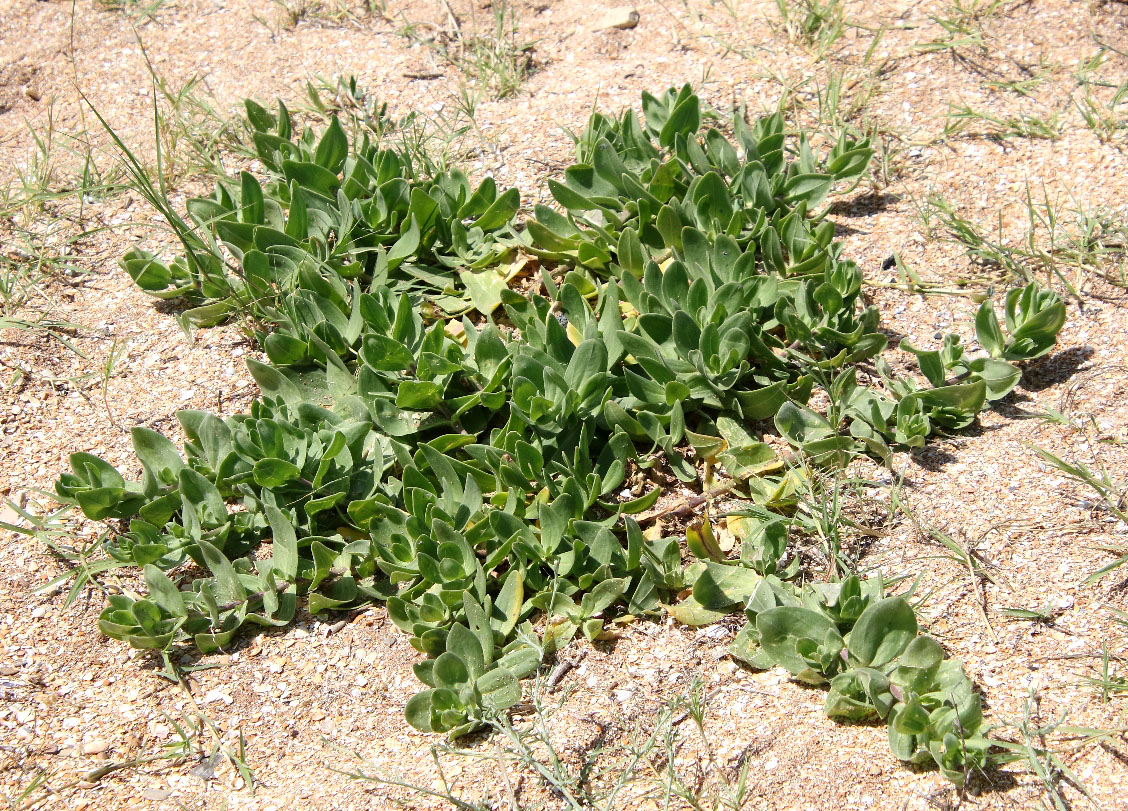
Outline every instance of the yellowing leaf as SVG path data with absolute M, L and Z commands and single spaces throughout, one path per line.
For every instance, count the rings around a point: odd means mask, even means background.
M 463 347 L 467 346 L 467 338 L 463 324 L 458 320 L 452 319 L 446 323 L 444 330 L 448 336 L 454 340 L 459 342 Z
M 731 612 L 718 611 L 706 608 L 691 596 L 681 602 L 666 606 L 667 612 L 677 621 L 685 625 L 696 627 L 712 624 Z
M 471 302 L 476 310 L 485 315 L 491 314 L 501 303 L 501 292 L 508 287 L 506 277 L 500 274 L 494 269 L 490 268 L 479 272 L 465 271 L 459 271 L 460 277 L 467 290 Z
M 687 529 L 686 533 L 687 545 L 690 551 L 697 557 L 701 559 L 711 559 L 719 562 L 725 557 L 719 547 L 708 518 L 703 518 L 700 523 Z

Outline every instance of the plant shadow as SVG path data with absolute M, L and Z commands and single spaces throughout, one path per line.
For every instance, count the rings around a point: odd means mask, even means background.
M 946 465 L 956 462 L 957 458 L 942 447 L 935 445 L 929 445 L 922 448 L 913 450 L 910 455 L 913 462 L 922 468 L 930 472 L 941 472 Z M 969 428 L 961 432 L 961 436 L 969 435 Z
M 828 213 L 838 216 L 855 217 L 867 216 L 880 212 L 902 199 L 897 195 L 886 192 L 872 192 L 843 200 L 835 201 L 828 206 Z
M 1047 356 L 1032 363 L 1024 370 L 1020 382 L 1025 389 L 1032 392 L 1039 392 L 1066 381 L 1079 371 L 1081 366 L 1096 354 L 1089 345 L 1070 348 Z

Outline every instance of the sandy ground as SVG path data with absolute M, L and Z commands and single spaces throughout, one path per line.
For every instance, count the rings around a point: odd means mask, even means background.
M 849 2 L 845 32 L 824 54 L 787 38 L 774 3 L 639 2 L 636 28 L 592 31 L 610 5 L 519 0 L 520 39 L 534 43 L 535 72 L 506 100 L 481 99 L 464 142 L 469 168 L 520 187 L 527 202 L 547 198 L 543 178 L 570 160 L 568 129 L 579 129 L 594 105 L 614 111 L 651 91 L 691 81 L 712 105 L 774 109 L 787 83 L 793 120 L 817 127 L 820 93 L 844 76 L 841 112 L 852 124 L 877 128 L 881 148 L 874 177 L 834 207 L 846 253 L 863 266 L 887 330 L 927 345 L 943 330 L 970 334 L 975 302 L 965 296 L 919 296 L 885 285 L 898 280 L 882 263 L 894 252 L 925 279 L 979 293 L 1004 289 L 1000 269 L 976 263 L 927 210 L 935 193 L 996 241 L 1020 247 L 1028 221 L 1026 198 L 1123 217 L 1128 181 L 1124 128 L 1100 139 L 1078 112 L 1080 64 L 1106 46 L 1097 95 L 1106 102 L 1128 74 L 1128 5 L 1040 0 L 1005 4 L 974 22 L 984 41 L 951 51 L 918 46 L 944 39 L 945 2 Z M 192 673 L 188 691 L 157 676 L 153 660 L 99 635 L 100 592 L 88 588 L 64 611 L 67 588 L 31 593 L 63 569 L 40 542 L 0 532 L 0 790 L 13 808 L 133 808 L 334 809 L 451 807 L 447 799 L 349 776 L 360 771 L 508 809 L 569 807 L 500 737 L 471 739 L 459 754 L 405 725 L 402 706 L 418 685 L 409 668 L 417 656 L 379 607 L 320 620 L 306 616 L 285 632 L 242 638 L 232 653 L 183 663 L 215 665 Z M 903 518 L 889 517 L 890 487 L 872 487 L 865 512 L 877 529 L 862 560 L 865 569 L 920 578 L 922 621 L 978 683 L 999 736 L 1018 741 L 1015 722 L 1113 729 L 1128 726 L 1124 694 L 1106 697 L 1091 684 L 1107 651 L 1111 673 L 1127 675 L 1128 631 L 1109 610 L 1128 610 L 1128 566 L 1091 585 L 1080 581 L 1113 558 L 1099 546 L 1124 546 L 1126 527 L 1095 506 L 1093 495 L 1038 461 L 1031 444 L 1128 482 L 1128 314 L 1116 256 L 1088 267 L 1061 266 L 1076 290 L 1057 352 L 1027 368 L 1018 390 L 969 430 L 894 461 L 915 518 L 975 550 L 988 577 L 976 576 Z M 615 643 L 576 643 L 564 655 L 582 661 L 549 692 L 547 732 L 563 772 L 614 809 L 685 807 L 662 793 L 668 764 L 705 808 L 714 808 L 747 765 L 743 809 L 1033 808 L 1053 802 L 1027 764 L 1016 764 L 957 793 L 937 772 L 904 767 L 889 753 L 883 728 L 836 724 L 822 715 L 822 697 L 775 672 L 748 672 L 725 656 L 732 625 L 697 631 L 668 622 L 636 624 Z M 141 155 L 153 155 L 152 69 L 174 90 L 196 76 L 219 114 L 230 115 L 247 95 L 299 104 L 310 76 L 354 75 L 398 116 L 414 109 L 453 119 L 464 76 L 429 47 L 403 35 L 408 22 L 448 26 L 447 7 L 468 27 L 490 20 L 490 4 L 391 2 L 379 13 L 315 4 L 292 26 L 280 4 L 246 0 L 169 0 L 144 17 L 141 5 L 0 0 L 0 188 L 35 169 L 32 130 L 65 133 L 86 129 L 95 147 L 106 145 L 79 90 Z M 135 240 L 163 241 L 142 201 L 126 193 L 85 202 L 81 227 L 113 226 L 66 246 L 80 228 L 73 200 L 23 214 L 0 228 L 0 250 L 14 263 L 27 255 L 15 231 L 31 229 L 78 270 L 46 279 L 18 317 L 78 323 L 61 334 L 79 354 L 42 330 L 0 332 L 0 497 L 35 507 L 75 450 L 91 451 L 135 474 L 128 427 L 174 431 L 177 408 L 241 411 L 256 391 L 240 359 L 254 349 L 234 325 L 184 336 L 171 313 L 136 289 L 114 262 Z M 1088 745 L 1061 733 L 1045 738 L 1094 798 L 1063 782 L 1059 789 L 1074 808 L 1128 808 L 1128 744 L 1116 734 Z M 84 781 L 91 769 L 167 753 L 180 725 L 203 714 L 214 726 L 191 738 L 196 751 L 244 744 L 254 792 L 228 761 L 154 760 Z M 960 104 L 1006 119 L 1054 121 L 1058 138 L 999 137 L 998 125 L 973 120 L 963 131 L 944 133 L 948 110 Z M 692 692 L 698 679 L 707 705 L 702 729 L 675 711 L 671 744 L 645 748 L 668 703 Z M 67 530 L 88 543 L 101 529 L 68 517 Z M 1051 621 L 1016 620 L 1002 608 L 1038 608 Z M 66 184 L 75 160 L 59 150 L 56 187 Z M 539 722 L 529 713 L 514 719 L 527 741 Z M 181 177 L 173 200 L 205 187 Z M 1064 413 L 1067 424 L 1038 418 L 1048 407 Z M 1045 268 L 1031 260 L 1024 267 L 1046 280 Z

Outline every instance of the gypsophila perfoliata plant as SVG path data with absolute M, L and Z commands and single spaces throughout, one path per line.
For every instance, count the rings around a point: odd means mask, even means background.
M 517 224 L 518 193 L 487 180 L 475 187 L 457 168 L 430 176 L 394 147 L 349 139 L 334 118 L 320 135 L 296 129 L 287 110 L 246 106 L 263 175 L 219 180 L 212 197 L 187 201 L 188 218 L 175 225 L 187 255 L 169 262 L 136 249 L 122 263 L 145 291 L 190 302 L 187 321 L 206 325 L 243 310 L 250 317 L 269 362 L 247 361 L 263 395 L 247 413 L 223 419 L 197 410 L 178 413 L 187 441 L 182 450 L 151 429 L 134 428 L 133 443 L 145 475 L 133 483 L 97 456 L 76 452 L 56 491 L 92 519 L 121 522 L 104 545 L 113 560 L 142 570 L 148 592 L 113 594 L 99 621 L 103 633 L 139 648 L 226 650 L 245 625 L 284 626 L 301 606 L 314 615 L 383 601 L 392 620 L 424 656 L 414 669 L 426 688 L 407 701 L 407 720 L 418 729 L 459 735 L 485 726 L 522 698 L 521 680 L 576 636 L 610 639 L 626 621 L 666 613 L 696 626 L 742 610 L 748 619 L 732 654 L 756 667 L 783 666 L 802 681 L 829 686 L 826 709 L 832 717 L 886 721 L 895 756 L 912 763 L 934 762 L 955 782 L 993 763 L 978 699 L 962 667 L 919 631 L 913 609 L 876 579 L 796 586 L 800 560 L 789 547 L 804 470 L 837 468 L 863 453 L 887 462 L 894 448 L 919 448 L 938 432 L 962 428 L 1016 385 L 1021 361 L 1049 352 L 1065 317 L 1060 298 L 1033 285 L 1006 295 L 1005 330 L 987 302 L 975 322 L 986 356 L 975 357 L 951 335 L 938 350 L 901 345 L 920 359 L 920 378 L 895 377 L 880 356 L 886 345 L 876 309 L 861 302 L 862 272 L 842 254 L 822 204 L 859 181 L 871 157 L 870 144 L 843 136 L 823 155 L 802 136 L 789 137 L 779 116 L 734 121 L 734 140 L 707 126 L 700 100 L 688 87 L 642 98 L 644 116 L 595 114 L 576 142 L 577 162 L 548 185 L 560 208 L 537 206 L 523 227 Z M 680 537 L 650 537 L 660 486 L 623 488 L 635 472 L 652 470 L 710 493 L 715 486 L 748 505 L 728 526 L 740 542 L 724 552 L 707 516 Z M 786 464 L 751 428 L 768 419 L 804 465 Z M 857 363 L 874 360 L 884 389 L 859 383 Z M 819 412 L 807 405 L 817 385 L 831 405 Z M 530 292 L 510 289 L 519 274 Z

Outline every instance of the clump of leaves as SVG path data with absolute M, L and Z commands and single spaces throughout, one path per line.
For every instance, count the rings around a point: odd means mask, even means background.
M 891 750 L 899 759 L 916 764 L 934 762 L 948 779 L 961 786 L 970 772 L 983 770 L 992 762 L 978 694 L 958 661 L 946 659 L 938 642 L 920 634 L 914 612 L 903 597 L 884 597 L 881 579 L 861 581 L 853 575 L 838 583 L 795 587 L 772 577 L 764 578 L 746 598 L 748 621 L 730 648 L 733 655 L 755 667 L 784 666 L 797 680 L 828 687 L 825 710 L 829 716 L 855 721 L 887 720 Z
M 289 111 L 280 101 L 276 115 L 248 99 L 246 107 L 255 150 L 267 174 L 266 183 L 245 171 L 237 182 L 220 178 L 211 197 L 188 200 L 189 223 L 177 218 L 169 220 L 187 252 L 169 264 L 146 252 L 134 249 L 120 263 L 142 289 L 161 298 L 185 297 L 196 305 L 181 317 L 196 327 L 216 324 L 240 309 L 260 321 L 276 324 L 283 315 L 280 309 L 299 290 L 328 298 L 349 279 L 370 286 L 423 293 L 444 312 L 461 312 L 472 306 L 457 276 L 496 267 L 523 241 L 514 226 L 521 199 L 517 189 L 500 190 L 489 177 L 475 189 L 457 168 L 428 177 L 408 150 L 371 144 L 366 133 L 352 145 L 335 115 L 319 137 L 309 127 L 297 136 Z M 445 294 L 462 287 L 462 296 Z
M 190 643 L 205 651 L 227 647 L 244 624 L 286 625 L 302 603 L 313 614 L 384 600 L 392 620 L 426 658 L 415 669 L 427 689 L 408 701 L 407 720 L 420 729 L 460 735 L 486 724 L 520 699 L 519 680 L 576 635 L 607 640 L 624 621 L 665 612 L 696 625 L 742 610 L 750 617 L 737 654 L 762 665 L 780 663 L 801 679 L 832 685 L 827 711 L 836 716 L 890 719 L 891 746 L 906 761 L 935 760 L 952 780 L 987 763 L 976 698 L 960 669 L 917 631 L 912 611 L 875 581 L 788 587 L 799 561 L 788 552 L 788 514 L 796 504 L 797 474 L 750 431 L 752 421 L 768 419 L 812 466 L 839 467 L 861 453 L 887 460 L 894 447 L 920 447 L 936 431 L 960 428 L 1015 382 L 1009 361 L 1038 356 L 1052 346 L 1064 309 L 1056 296 L 1033 286 L 1007 297 L 1007 339 L 986 305 L 977 322 L 989 359 L 967 360 L 956 342 L 918 356 L 930 388 L 888 374 L 876 309 L 862 304 L 860 270 L 842 255 L 819 205 L 859 180 L 870 158 L 869 144 L 844 138 L 819 158 L 804 137 L 788 141 L 781 118 L 734 119 L 735 143 L 702 123 L 701 103 L 688 87 L 642 98 L 645 117 L 595 115 L 577 141 L 578 162 L 549 186 L 563 211 L 538 206 L 524 229 L 517 225 L 518 194 L 485 181 L 476 188 L 456 169 L 425 177 L 405 154 L 362 139 L 352 144 L 334 119 L 321 135 L 295 132 L 287 110 L 246 106 L 266 181 L 246 173 L 187 205 L 192 224 L 174 219 L 187 254 L 168 263 L 135 250 L 123 265 L 150 293 L 191 299 L 190 322 L 209 323 L 242 308 L 251 313 L 269 362 L 247 361 L 263 395 L 247 413 L 223 419 L 195 410 L 178 414 L 188 440 L 182 451 L 155 432 L 136 428 L 132 438 L 145 475 L 133 483 L 96 456 L 75 453 L 56 493 L 94 519 L 125 522 L 104 544 L 113 559 L 142 569 L 149 593 L 115 595 L 99 621 L 104 633 L 149 650 Z M 705 519 L 685 535 L 695 561 L 685 565 L 679 537 L 646 538 L 642 526 L 661 489 L 622 491 L 631 470 L 656 472 L 707 489 L 716 471 L 726 476 L 725 492 L 745 500 L 739 557 L 730 559 Z M 856 363 L 873 357 L 886 378 L 886 392 L 858 384 Z M 537 268 L 540 285 L 524 296 L 508 288 L 509 276 Z M 806 407 L 816 384 L 829 396 L 825 414 Z M 539 639 L 531 622 L 546 619 Z

